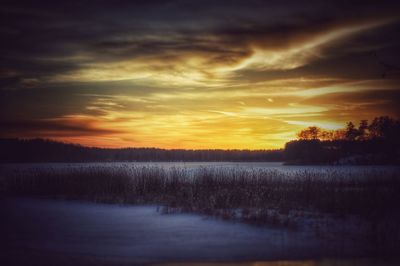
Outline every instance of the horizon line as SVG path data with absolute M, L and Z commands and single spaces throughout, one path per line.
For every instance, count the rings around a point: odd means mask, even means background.
M 176 150 L 185 151 L 283 151 L 285 147 L 274 149 L 243 149 L 237 148 L 229 149 L 207 148 L 196 149 L 174 148 L 166 148 L 146 146 L 136 146 L 138 147 L 132 146 L 110 147 L 106 147 L 86 145 L 78 143 L 62 141 L 49 138 L 31 137 L 33 138 L 0 138 L 0 141 L 6 140 L 19 141 L 31 141 L 35 140 L 51 142 L 60 144 L 71 145 L 79 147 L 88 148 L 100 149 L 109 150 L 113 150 L 136 149 L 152 149 L 170 151 L 178 151 Z M 288 141 L 289 142 L 292 140 Z

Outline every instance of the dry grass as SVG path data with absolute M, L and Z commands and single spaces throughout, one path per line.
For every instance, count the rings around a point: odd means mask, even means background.
M 2 173 L 2 185 L 4 194 L 87 200 L 98 202 L 119 203 L 154 203 L 166 205 L 170 210 L 174 209 L 226 216 L 239 216 L 244 219 L 261 221 L 268 218 L 272 213 L 287 214 L 291 211 L 316 211 L 337 215 L 353 214 L 375 219 L 399 210 L 400 176 L 395 172 L 365 172 L 362 177 L 350 173 L 346 174 L 342 172 L 330 171 L 319 173 L 305 171 L 292 174 L 266 169 L 227 168 L 205 167 L 197 169 L 173 168 L 169 170 L 158 167 L 129 167 L 118 166 L 113 168 L 96 166 L 58 170 L 54 168 Z

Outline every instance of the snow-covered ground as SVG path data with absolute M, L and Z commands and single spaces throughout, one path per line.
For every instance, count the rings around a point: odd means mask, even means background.
M 0 231 L 5 253 L 17 256 L 34 252 L 43 256 L 57 255 L 90 257 L 100 261 L 104 260 L 121 261 L 137 264 L 176 262 L 232 262 L 255 261 L 310 260 L 327 258 L 367 257 L 371 248 L 367 242 L 349 237 L 340 239 L 320 237 L 307 223 L 313 223 L 309 219 L 303 226 L 295 230 L 264 226 L 260 227 L 214 219 L 192 214 L 163 214 L 153 205 L 141 206 L 100 204 L 72 201 L 63 201 L 21 198 L 7 198 L 1 200 L 2 217 Z M 339 229 L 332 227 L 332 233 Z M 320 230 L 329 230 L 328 226 Z

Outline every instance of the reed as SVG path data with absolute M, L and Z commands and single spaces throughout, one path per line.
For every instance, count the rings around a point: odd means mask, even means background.
M 372 171 L 359 174 L 341 172 L 332 170 L 321 173 L 310 171 L 300 171 L 293 173 L 287 173 L 275 170 L 257 168 L 253 169 L 244 168 L 202 167 L 197 169 L 175 168 L 167 169 L 153 166 L 135 167 L 116 166 L 111 168 L 100 166 L 84 166 L 62 169 L 53 168 L 24 170 L 13 172 L 1 172 L 1 179 L 4 195 L 45 197 L 84 200 L 100 202 L 128 204 L 145 203 L 154 203 L 163 205 L 166 212 L 177 211 L 197 212 L 229 218 L 235 218 L 262 223 L 266 221 L 270 222 L 278 217 L 289 219 L 291 214 L 312 211 L 339 216 L 346 215 L 358 215 L 368 219 L 378 219 L 394 212 L 398 213 L 399 207 L 400 178 L 398 173 L 391 171 L 386 172 Z

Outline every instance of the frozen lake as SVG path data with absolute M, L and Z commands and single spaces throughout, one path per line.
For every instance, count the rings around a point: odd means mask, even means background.
M 375 248 L 363 231 L 362 226 L 354 222 L 327 223 L 318 229 L 311 226 L 301 226 L 295 229 L 282 228 L 267 226 L 259 227 L 237 222 L 220 220 L 200 215 L 190 214 L 163 214 L 156 205 L 124 205 L 98 204 L 76 201 L 62 201 L 43 199 L 17 198 L 0 198 L 0 207 L 2 214 L 0 221 L 0 229 L 2 250 L 7 263 L 2 265 L 30 265 L 34 261 L 39 266 L 52 265 L 189 265 L 203 266 L 220 265 L 251 266 L 347 265 L 362 266 L 371 265 L 400 265 L 395 263 L 368 258 Z M 359 173 L 387 172 L 398 173 L 400 167 L 376 166 L 287 166 L 280 163 L 193 162 L 171 163 L 147 162 L 149 163 L 86 163 L 6 164 L 0 165 L 0 176 L 34 173 L 38 170 L 54 172 L 88 169 L 112 169 L 127 170 L 145 167 L 157 167 L 170 171 L 175 168 L 184 169 L 189 173 L 205 168 L 213 168 L 233 170 L 237 169 L 253 171 L 260 169 L 283 172 L 294 176 L 298 173 L 314 171 L 319 178 L 318 173 L 337 172 L 350 173 L 357 177 Z M 344 228 L 340 227 L 347 227 L 346 232 L 356 232 L 352 235 L 336 234 Z M 299 225 L 311 224 L 308 219 Z
M 343 239 L 339 241 L 329 241 L 318 238 L 313 232 L 305 230 L 295 230 L 267 227 L 259 227 L 213 219 L 198 215 L 186 214 L 162 214 L 157 211 L 157 206 L 125 206 L 79 202 L 18 198 L 8 198 L 0 200 L 3 217 L 0 228 L 4 254 L 9 254 L 10 266 L 15 261 L 31 257 L 44 263 L 54 260 L 58 263 L 56 258 L 88 258 L 92 261 L 107 263 L 128 263 L 125 265 L 150 265 L 160 263 L 166 263 L 191 262 L 236 262 L 251 261 L 316 260 L 327 258 L 367 257 L 369 246 L 355 243 L 350 239 Z M 247 264 L 251 265 L 270 265 L 268 264 Z

